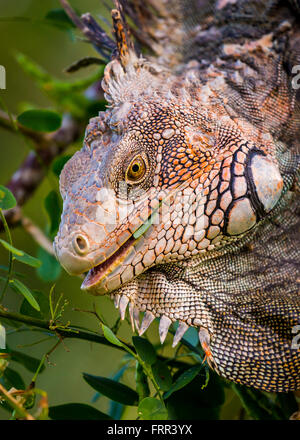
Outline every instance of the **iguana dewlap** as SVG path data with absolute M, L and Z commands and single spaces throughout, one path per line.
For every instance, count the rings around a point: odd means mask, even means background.
M 190 326 L 198 327 L 200 341 L 207 354 L 210 365 L 224 378 L 268 391 L 288 391 L 300 388 L 300 348 L 293 344 L 294 330 L 300 322 L 299 267 L 300 258 L 299 235 L 299 113 L 297 89 L 292 87 L 292 63 L 300 62 L 300 32 L 290 5 L 274 11 L 261 1 L 266 23 L 272 23 L 266 30 L 255 13 L 256 2 L 216 1 L 214 15 L 205 14 L 192 50 L 176 62 L 178 33 L 168 36 L 169 50 L 147 60 L 135 53 L 132 45 L 117 37 L 119 53 L 106 67 L 102 84 L 109 104 L 108 109 L 91 120 L 87 128 L 83 148 L 75 154 L 65 166 L 59 181 L 64 204 L 60 229 L 55 241 L 56 254 L 63 267 L 71 274 L 87 274 L 81 288 L 95 295 L 110 294 L 124 319 L 128 305 L 132 328 L 143 334 L 155 318 L 160 318 L 159 333 L 162 344 L 172 322 L 179 322 L 173 345 L 177 344 Z M 244 7 L 257 26 L 251 35 L 246 24 L 224 41 L 225 19 L 235 4 L 238 9 Z M 214 52 L 199 43 L 204 32 L 215 37 Z M 120 25 L 124 23 L 115 11 Z M 140 323 L 139 312 L 145 312 Z

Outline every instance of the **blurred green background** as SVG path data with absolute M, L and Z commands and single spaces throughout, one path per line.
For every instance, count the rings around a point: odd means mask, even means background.
M 26 76 L 15 59 L 15 53 L 21 52 L 40 64 L 52 75 L 63 80 L 71 76 L 62 71 L 75 61 L 85 56 L 97 56 L 92 46 L 78 38 L 74 41 L 67 32 L 41 22 L 43 18 L 49 10 L 60 7 L 59 0 L 0 0 L 0 65 L 5 66 L 7 75 L 7 89 L 0 91 L 1 97 L 11 112 L 17 114 L 24 109 L 24 102 L 43 108 L 51 108 L 52 102 L 41 92 L 30 78 Z M 108 377 L 115 372 L 123 354 L 115 349 L 82 341 L 66 339 L 64 344 L 60 345 L 50 357 L 51 364 L 38 376 L 37 387 L 48 391 L 49 405 L 54 405 L 71 402 L 80 402 L 90 404 L 94 393 L 82 378 L 82 372 Z M 94 302 L 111 326 L 116 321 L 118 314 L 109 298 L 94 298 L 83 293 L 80 289 L 81 280 L 70 276 L 63 272 L 56 284 L 56 294 L 62 293 L 69 302 L 63 321 L 97 330 L 99 325 L 95 317 L 89 314 L 72 310 L 76 308 L 84 310 L 91 310 Z M 0 184 L 5 185 L 13 173 L 20 165 L 28 153 L 29 147 L 21 137 L 0 129 L 1 149 L 0 174 Z M 35 345 L 30 345 L 44 338 L 39 333 L 27 332 L 12 332 L 8 337 L 9 346 L 27 353 L 40 359 L 55 343 L 54 339 Z M 46 178 L 33 197 L 24 207 L 24 214 L 44 230 L 47 223 L 47 217 L 42 202 L 50 190 L 49 179 Z M 13 242 L 15 246 L 33 255 L 37 255 L 37 246 L 31 237 L 21 227 L 12 230 Z M 72 0 L 71 4 L 82 13 L 89 11 L 96 19 L 99 13 L 109 18 L 109 12 L 103 6 L 100 0 Z M 27 285 L 32 289 L 38 289 L 47 294 L 53 283 L 46 284 L 38 278 L 35 270 L 16 263 L 16 268 L 27 275 Z M 241 406 L 239 400 L 230 390 L 226 390 L 226 401 L 222 411 L 222 418 L 239 418 Z M 5 304 L 11 310 L 18 311 L 22 301 L 21 297 L 10 290 L 5 299 Z M 13 362 L 11 367 L 20 372 L 28 385 L 33 374 Z M 120 335 L 126 340 L 130 340 L 131 332 L 128 323 L 124 322 L 121 326 Z M 98 401 L 91 404 L 103 411 L 107 411 L 108 400 L 102 396 Z M 95 71 L 95 67 L 91 66 L 83 71 L 73 74 L 72 78 L 83 78 Z M 150 327 L 150 340 L 154 343 L 158 342 L 157 322 Z M 125 419 L 136 418 L 136 409 L 129 409 L 124 415 Z M 7 254 L 1 247 L 0 252 L 0 264 L 7 264 Z M 133 386 L 134 375 L 125 373 L 124 382 Z M 8 414 L 0 409 L 0 419 L 6 419 Z M 164 355 L 172 354 L 172 350 L 166 346 Z M 72 152 L 80 147 L 79 143 L 71 148 Z M 28 17 L 22 21 L 16 17 Z M 6 238 L 1 233 L 0 238 Z

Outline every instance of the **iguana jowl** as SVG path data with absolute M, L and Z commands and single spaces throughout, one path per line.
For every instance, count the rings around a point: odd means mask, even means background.
M 88 124 L 83 148 L 67 163 L 61 175 L 60 185 L 64 206 L 60 229 L 55 241 L 56 254 L 67 271 L 73 274 L 88 273 L 81 287 L 95 295 L 110 294 L 124 317 L 128 306 L 132 326 L 142 335 L 156 317 L 160 318 L 159 333 L 163 344 L 171 322 L 179 322 L 173 345 L 178 343 L 190 325 L 198 327 L 200 340 L 211 366 L 224 378 L 268 391 L 287 391 L 300 389 L 300 348 L 292 344 L 295 330 L 300 323 L 299 266 L 299 142 L 300 116 L 296 83 L 292 73 L 294 66 L 300 63 L 299 3 L 231 0 L 178 2 L 166 0 L 161 2 L 122 2 L 126 13 L 136 20 L 141 16 L 136 36 L 153 51 L 146 59 L 136 54 L 119 8 L 112 12 L 118 49 L 105 70 L 102 84 L 109 106 Z M 144 312 L 143 320 L 139 322 L 139 312 Z

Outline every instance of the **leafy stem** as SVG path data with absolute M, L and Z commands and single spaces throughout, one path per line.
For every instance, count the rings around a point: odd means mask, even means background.
M 72 326 L 67 328 L 62 325 L 55 328 L 56 329 L 51 328 L 51 322 L 44 320 L 13 312 L 9 312 L 5 310 L 0 307 L 0 317 L 8 319 L 14 321 L 21 322 L 27 325 L 39 328 L 60 336 L 64 338 L 71 338 L 83 340 L 117 348 L 121 350 L 126 351 L 124 346 L 128 347 L 134 354 L 134 347 L 122 341 L 122 346 L 117 346 L 109 341 L 104 337 L 94 332 L 84 331 Z M 171 360 L 168 364 L 176 368 L 180 368 L 190 366 L 190 364 L 176 360 Z M 163 361 L 169 360 L 162 356 L 158 356 L 158 360 L 159 359 Z
M 10 281 L 12 279 L 13 267 L 13 256 L 11 251 L 9 251 L 9 268 L 7 277 L 0 296 L 0 302 L 2 302 L 6 291 Z M 5 217 L 1 208 L 0 209 L 0 216 L 3 223 L 9 244 L 12 246 L 12 239 L 10 231 Z

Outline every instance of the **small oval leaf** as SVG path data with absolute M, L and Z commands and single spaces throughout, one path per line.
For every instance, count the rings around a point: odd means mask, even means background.
M 110 416 L 96 409 L 91 406 L 86 404 L 74 403 L 65 404 L 49 407 L 49 417 L 54 420 L 113 420 Z
M 164 391 L 168 391 L 170 388 L 172 384 L 172 379 L 169 368 L 168 367 L 165 363 L 161 361 L 156 361 L 152 366 L 152 371 L 154 378 L 160 389 Z
M 104 377 L 91 375 L 86 373 L 83 373 L 84 380 L 94 389 L 100 393 L 113 400 L 126 405 L 136 406 L 138 403 L 138 396 L 137 392 L 125 385 L 110 379 Z
M 104 336 L 108 341 L 115 345 L 122 347 L 123 345 L 124 344 L 120 341 L 119 340 L 112 331 L 111 329 L 103 324 L 101 324 Z
M 203 367 L 202 363 L 201 365 L 196 365 L 184 371 L 177 379 L 174 383 L 169 390 L 169 391 L 164 394 L 164 399 L 168 398 L 172 393 L 179 390 L 184 387 L 194 379 L 198 374 Z
M 142 420 L 167 420 L 168 418 L 168 413 L 166 408 L 163 403 L 159 400 L 155 398 L 151 397 L 145 397 L 140 403 L 138 407 L 138 414 Z
M 50 224 L 50 229 L 49 234 L 51 238 L 54 238 L 57 233 L 59 226 L 62 212 L 61 199 L 58 195 L 56 191 L 53 190 L 49 192 L 44 201 L 44 205 L 49 218 Z
M 44 319 L 42 318 L 48 319 L 49 315 L 49 301 L 45 294 L 42 292 L 36 290 L 30 291 L 38 303 L 40 307 L 40 311 L 37 311 L 32 308 L 25 298 L 24 299 L 20 307 L 20 308 L 19 312 L 23 315 L 25 315 L 40 319 Z
M 0 349 L 4 349 L 5 351 L 6 347 L 6 332 L 5 327 L 1 325 L 1 322 L 0 325 Z
M 14 279 L 10 281 L 10 286 L 16 291 L 22 294 L 24 297 L 35 310 L 40 311 L 40 307 L 29 289 L 20 281 L 16 279 Z
M 0 243 L 1 243 L 3 247 L 13 254 L 15 257 L 17 256 L 21 257 L 24 256 L 24 252 L 23 251 L 16 248 L 9 243 L 4 240 L 0 239 Z
M 152 365 L 156 360 L 156 354 L 155 350 L 152 345 L 147 339 L 137 336 L 133 336 L 132 339 L 135 348 L 138 354 L 143 361 L 150 365 Z
M 13 254 L 15 259 L 16 259 L 24 264 L 37 268 L 41 266 L 42 262 L 36 258 L 28 254 L 23 251 L 18 249 L 11 245 L 7 242 L 1 239 L 0 238 L 0 243 L 10 252 Z
M 9 189 L 4 186 L 0 185 L 0 208 L 6 210 L 10 209 L 16 206 L 17 203 L 15 198 L 11 191 Z
M 42 264 L 38 269 L 37 272 L 38 275 L 43 281 L 48 282 L 52 282 L 56 281 L 59 277 L 61 273 L 62 270 L 60 265 L 56 258 L 52 255 L 47 252 L 47 251 L 40 247 L 38 250 L 38 257 Z
M 28 110 L 22 113 L 17 117 L 17 121 L 22 125 L 27 128 L 34 131 L 43 132 L 51 132 L 55 131 L 60 128 L 62 121 L 61 115 L 53 111 L 48 110 L 44 109 L 34 109 L 32 110 Z

